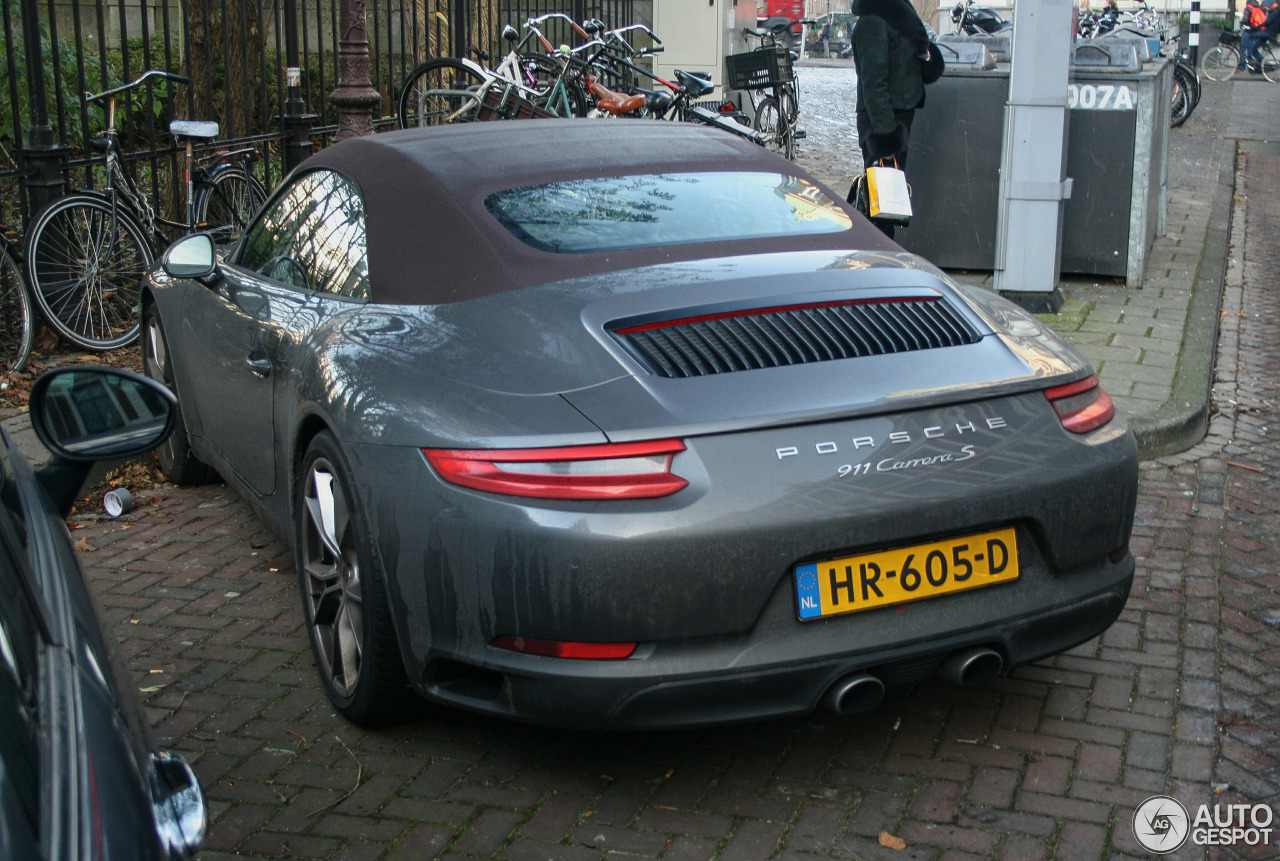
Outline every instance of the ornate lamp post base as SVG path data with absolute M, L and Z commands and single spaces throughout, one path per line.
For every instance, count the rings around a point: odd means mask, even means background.
M 341 18 L 343 26 L 343 37 L 339 43 L 339 70 L 338 85 L 329 98 L 338 112 L 338 128 L 333 141 L 338 142 L 349 138 L 373 134 L 372 108 L 381 102 L 381 95 L 371 87 L 369 48 L 366 26 L 366 11 L 365 0 L 341 0 Z

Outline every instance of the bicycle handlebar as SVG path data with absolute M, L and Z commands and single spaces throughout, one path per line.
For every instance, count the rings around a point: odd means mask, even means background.
M 568 53 L 575 54 L 586 51 L 588 49 L 599 47 L 606 47 L 606 44 L 602 41 L 598 39 L 593 39 L 581 45 L 568 48 Z
M 639 29 L 646 33 L 655 43 L 661 45 L 662 41 L 646 24 L 638 23 L 608 31 L 608 35 L 612 35 L 620 37 L 624 33 Z
M 133 88 L 154 77 L 163 78 L 181 84 L 191 84 L 190 78 L 171 72 L 153 69 L 145 72 L 132 82 L 97 94 L 83 93 L 86 101 L 99 101 L 103 99 Z
M 582 38 L 590 38 L 590 35 L 575 21 L 568 14 L 561 12 L 553 12 L 528 19 L 528 23 L 539 24 L 546 20 L 553 19 L 561 19 L 567 22 L 573 30 L 575 34 Z

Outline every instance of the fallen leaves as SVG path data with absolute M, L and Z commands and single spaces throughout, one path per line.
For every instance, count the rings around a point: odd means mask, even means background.
M 883 847 L 898 851 L 905 850 L 907 843 L 901 838 L 883 830 L 879 835 L 879 844 Z
M 134 345 L 111 351 L 89 354 L 81 353 L 79 347 L 60 344 L 58 335 L 46 326 L 38 329 L 33 342 L 33 352 L 23 371 L 5 373 L 0 369 L 0 379 L 4 384 L 0 389 L 0 409 L 18 409 L 27 407 L 31 387 L 42 372 L 60 365 L 79 364 L 105 365 L 141 372 L 141 351 Z

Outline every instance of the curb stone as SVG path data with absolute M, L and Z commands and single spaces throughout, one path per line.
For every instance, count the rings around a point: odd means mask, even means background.
M 1152 414 L 1130 418 L 1142 459 L 1151 459 L 1183 451 L 1199 442 L 1207 432 L 1214 358 L 1216 354 L 1222 293 L 1227 263 L 1232 205 L 1235 191 L 1236 140 L 1227 138 L 1223 142 L 1218 177 L 1204 243 L 1192 285 L 1192 292 L 1180 355 L 1169 400 Z

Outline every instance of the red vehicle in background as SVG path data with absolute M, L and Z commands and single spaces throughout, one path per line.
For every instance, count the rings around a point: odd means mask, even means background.
M 804 17 L 804 0 L 756 0 L 758 28 L 775 32 L 786 27 L 788 47 L 795 50 L 799 45 Z
M 804 17 L 804 0 L 757 0 L 757 17 L 762 19 L 774 17 L 784 17 L 794 21 Z

